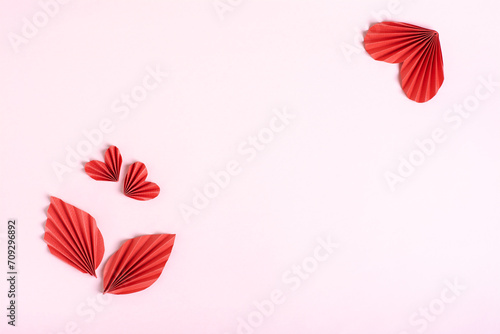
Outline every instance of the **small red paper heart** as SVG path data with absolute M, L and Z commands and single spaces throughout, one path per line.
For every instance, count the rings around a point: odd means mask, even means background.
M 158 196 L 160 191 L 159 187 L 156 183 L 150 182 L 145 181 L 148 175 L 146 167 L 143 163 L 139 162 L 134 162 L 129 168 L 125 178 L 124 185 L 124 194 L 129 197 L 134 199 L 143 201 L 152 199 Z
M 92 178 L 99 181 L 108 181 L 117 182 L 119 178 L 120 170 L 122 163 L 122 157 L 119 150 L 116 146 L 110 146 L 107 150 L 105 154 L 105 161 L 104 163 L 100 161 L 96 160 L 91 161 L 85 164 L 85 170 L 88 175 Z
M 405 23 L 397 22 L 384 22 L 373 25 L 368 31 L 364 39 L 365 49 L 373 59 L 390 63 L 402 63 L 400 71 L 402 87 L 407 97 L 414 101 L 421 103 L 430 100 L 436 95 L 444 80 L 443 63 L 441 48 L 439 40 L 439 35 L 436 31 Z

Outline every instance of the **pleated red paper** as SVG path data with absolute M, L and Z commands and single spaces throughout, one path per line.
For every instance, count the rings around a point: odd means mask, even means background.
M 103 279 L 103 287 L 104 293 L 119 294 L 128 294 L 140 291 L 145 289 L 152 285 L 160 276 L 166 263 L 170 256 L 173 246 L 175 238 L 175 234 L 155 234 L 142 236 L 127 240 L 110 258 L 107 262 L 104 268 Z
M 383 22 L 374 25 L 369 29 L 365 37 L 364 42 L 366 51 L 376 60 L 384 61 L 390 63 L 402 63 L 400 71 L 402 88 L 407 96 L 412 100 L 420 103 L 425 102 L 433 98 L 436 94 L 444 81 L 443 62 L 442 53 L 439 39 L 439 35 L 436 31 L 405 23 L 395 22 Z
M 122 157 L 119 150 L 116 146 L 110 146 L 107 150 L 105 154 L 105 161 L 104 163 L 100 161 L 96 160 L 91 161 L 85 164 L 85 170 L 88 175 L 92 178 L 99 181 L 111 181 L 116 182 L 119 178 L 120 170 L 122 163 Z
M 63 201 L 56 197 L 50 197 L 51 203 L 48 209 L 45 230 L 44 240 L 47 244 L 50 252 L 57 257 L 82 272 L 96 277 L 96 271 L 102 260 L 104 252 L 104 241 L 93 217 L 84 211 Z
M 158 196 L 160 189 L 156 183 L 145 181 L 148 175 L 146 167 L 143 163 L 139 162 L 134 162 L 129 168 L 125 178 L 124 185 L 124 191 L 125 195 L 134 199 L 143 201 L 152 199 Z

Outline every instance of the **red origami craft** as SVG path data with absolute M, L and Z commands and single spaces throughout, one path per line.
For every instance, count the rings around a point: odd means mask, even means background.
M 120 294 L 128 294 L 140 291 L 145 289 L 152 285 L 160 276 L 172 250 L 175 238 L 175 234 L 155 234 L 142 236 L 127 240 L 109 259 L 104 267 L 103 278 L 103 293 Z
M 160 189 L 156 183 L 145 181 L 148 175 L 146 167 L 143 163 L 139 162 L 134 162 L 129 168 L 125 178 L 124 185 L 124 191 L 125 195 L 129 197 L 134 199 L 143 201 L 152 199 L 158 196 Z
M 44 240 L 47 244 L 50 252 L 57 257 L 72 266 L 84 273 L 88 273 L 96 277 L 96 271 L 102 260 L 104 253 L 104 241 L 93 217 L 84 211 L 77 208 L 67 203 L 56 197 L 50 197 L 51 203 L 48 209 L 45 230 Z
M 122 163 L 122 157 L 119 150 L 116 146 L 110 146 L 107 150 L 105 154 L 105 161 L 104 163 L 100 161 L 96 160 L 91 161 L 85 164 L 85 170 L 88 175 L 92 178 L 99 181 L 111 181 L 116 182 L 119 178 L 120 170 Z
M 444 80 L 442 51 L 439 40 L 439 35 L 436 31 L 405 23 L 393 22 L 383 22 L 374 25 L 369 29 L 365 37 L 364 42 L 366 51 L 376 60 L 383 61 L 390 63 L 402 63 L 400 70 L 402 88 L 407 96 L 412 100 L 420 103 L 425 102 L 431 99 L 436 95 Z

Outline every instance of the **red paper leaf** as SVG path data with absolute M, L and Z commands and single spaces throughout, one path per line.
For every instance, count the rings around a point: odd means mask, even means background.
M 134 199 L 139 200 L 149 200 L 154 198 L 158 196 L 160 191 L 159 187 L 156 183 L 150 182 L 145 181 L 148 175 L 146 167 L 143 163 L 139 162 L 134 162 L 129 168 L 125 178 L 124 185 L 124 191 L 125 195 Z
M 75 207 L 67 203 L 56 197 L 50 197 L 51 203 L 48 209 L 45 230 L 44 240 L 47 244 L 49 249 L 52 254 L 84 273 L 88 273 L 93 276 L 97 277 L 95 271 L 101 263 L 104 252 L 104 245 L 103 238 L 97 226 L 94 218 L 86 212 Z
M 407 96 L 412 100 L 420 103 L 425 102 L 433 98 L 436 94 L 444 81 L 443 60 L 439 39 L 439 35 L 436 31 L 405 23 L 393 22 L 383 22 L 373 25 L 368 31 L 364 40 L 366 51 L 376 60 L 384 61 L 390 63 L 402 63 L 400 71 L 402 88 Z
M 110 146 L 107 150 L 105 154 L 105 161 L 104 163 L 100 161 L 96 160 L 91 161 L 85 164 L 85 170 L 88 175 L 92 178 L 99 181 L 111 181 L 116 182 L 119 178 L 120 170 L 122 163 L 122 157 L 119 150 L 116 146 Z
M 104 268 L 103 279 L 103 285 L 104 293 L 121 294 L 128 294 L 140 291 L 145 289 L 152 285 L 160 276 L 172 250 L 175 238 L 175 234 L 155 234 L 142 236 L 127 240 L 110 258 L 107 262 Z

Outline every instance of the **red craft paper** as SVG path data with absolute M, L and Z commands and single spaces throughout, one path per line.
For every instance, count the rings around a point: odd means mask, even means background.
M 439 39 L 439 35 L 436 31 L 405 23 L 395 22 L 383 22 L 374 25 L 369 29 L 365 37 L 364 42 L 366 51 L 376 60 L 384 61 L 390 63 L 402 63 L 400 71 L 402 88 L 407 96 L 412 100 L 420 103 L 425 102 L 433 98 L 436 94 L 444 81 L 443 62 L 442 53 Z
M 134 199 L 143 201 L 152 199 L 158 196 L 160 189 L 156 183 L 145 181 L 148 175 L 146 167 L 143 163 L 139 162 L 134 162 L 129 168 L 125 178 L 124 185 L 124 191 L 125 195 Z
M 107 262 L 104 268 L 103 279 L 103 293 L 122 294 L 128 294 L 144 290 L 150 286 L 158 279 L 162 272 L 164 267 L 170 256 L 173 246 L 175 238 L 175 234 L 156 234 L 142 236 L 127 240 L 110 258 Z
M 105 161 L 104 163 L 100 161 L 96 160 L 91 161 L 85 164 L 85 170 L 88 175 L 92 178 L 99 181 L 111 181 L 116 182 L 119 178 L 120 170 L 122 163 L 122 157 L 119 150 L 116 146 L 110 146 L 107 150 L 105 154 Z
M 45 230 L 44 241 L 46 242 L 51 253 L 60 259 L 84 273 L 88 273 L 93 276 L 97 277 L 95 271 L 101 263 L 104 253 L 104 243 L 103 238 L 97 226 L 94 218 L 86 212 L 67 203 L 56 197 L 50 197 L 51 203 L 48 209 Z

